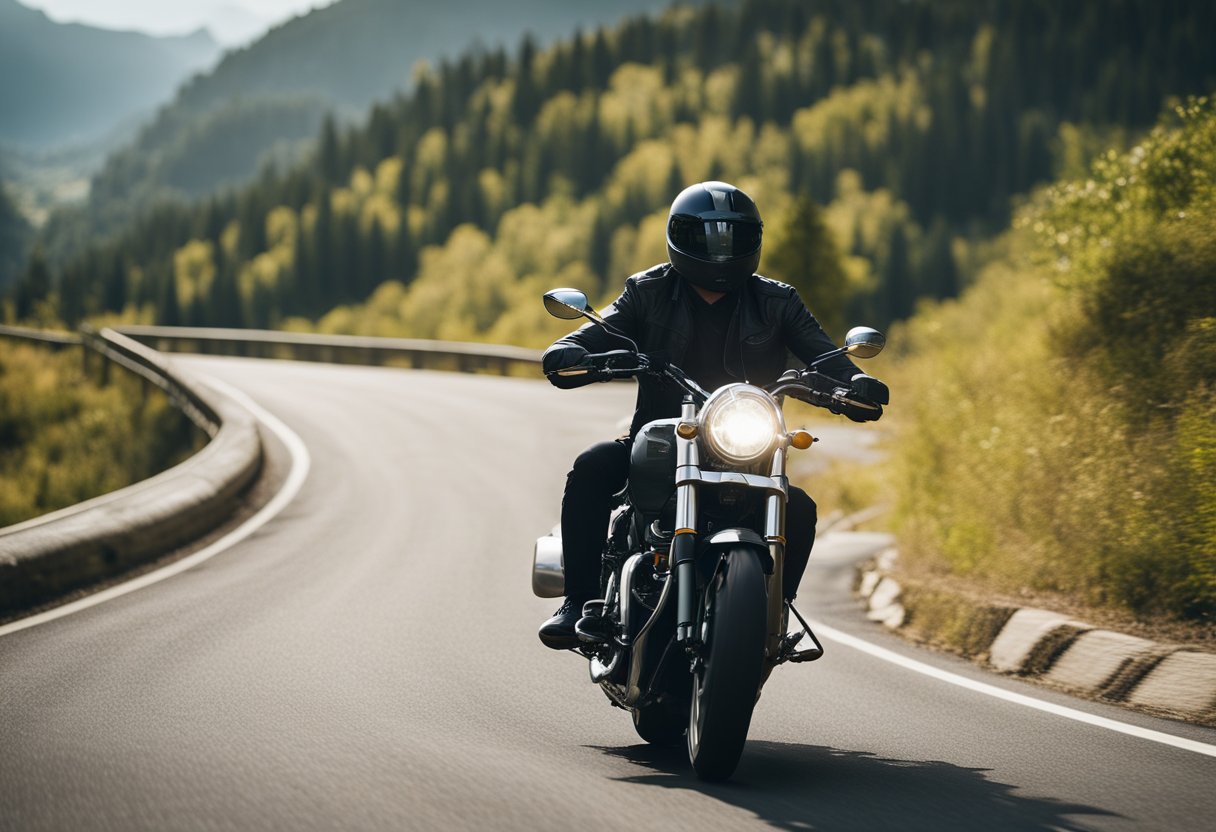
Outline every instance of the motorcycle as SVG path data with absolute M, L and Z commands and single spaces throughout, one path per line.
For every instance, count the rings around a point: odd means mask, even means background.
M 653 373 L 684 390 L 680 417 L 651 421 L 638 431 L 632 445 L 628 485 L 617 497 L 602 558 L 601 598 L 587 602 L 575 630 L 592 678 L 613 705 L 630 712 L 637 734 L 648 743 L 673 746 L 685 737 L 692 767 L 701 779 L 717 782 L 731 777 L 741 757 L 754 708 L 766 680 L 777 665 L 815 661 L 824 649 L 801 614 L 782 595 L 787 487 L 786 462 L 789 449 L 807 449 L 817 440 L 806 430 L 786 431 L 782 409 L 786 395 L 839 413 L 842 407 L 877 408 L 844 383 L 816 371 L 818 365 L 842 354 L 865 359 L 880 353 L 886 338 L 877 330 L 857 326 L 847 334 L 844 347 L 820 356 L 806 371 L 789 370 L 768 388 L 738 382 L 707 392 L 676 366 L 651 359 L 625 335 L 612 329 L 577 290 L 557 289 L 543 295 L 547 312 L 564 320 L 588 318 L 632 347 L 589 356 L 586 364 L 557 371 L 565 376 L 597 372 L 601 377 L 624 378 Z M 565 595 L 560 536 L 552 534 L 539 538 L 534 551 L 533 590 L 540 598 Z M 791 613 L 800 627 L 788 633 Z

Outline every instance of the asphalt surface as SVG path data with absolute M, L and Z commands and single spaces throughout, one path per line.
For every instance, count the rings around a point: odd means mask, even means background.
M 299 434 L 312 461 L 306 482 L 285 510 L 246 540 L 181 575 L 61 619 L 0 637 L 0 830 L 627 829 L 1204 829 L 1216 815 L 1216 759 L 1079 723 L 936 681 L 836 643 L 817 664 L 780 667 L 763 691 L 741 766 L 731 784 L 698 784 L 681 753 L 651 750 L 635 737 L 627 714 L 610 707 L 575 656 L 543 649 L 534 630 L 556 604 L 531 596 L 529 578 L 531 542 L 554 523 L 565 469 L 579 449 L 612 433 L 630 403 L 630 389 L 612 384 L 566 393 L 535 381 L 327 365 L 193 358 L 183 362 L 243 390 Z M 966 663 L 911 648 L 863 619 L 848 594 L 850 562 L 882 541 L 863 537 L 828 537 L 818 546 L 798 602 L 805 615 L 956 673 L 1117 720 L 1216 744 L 1216 731 L 1155 719 L 994 677 Z

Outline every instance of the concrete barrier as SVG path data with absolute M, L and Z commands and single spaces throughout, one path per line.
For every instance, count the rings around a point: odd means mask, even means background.
M 235 509 L 242 493 L 260 471 L 262 448 L 254 418 L 244 408 L 195 382 L 158 353 L 110 330 L 82 332 L 85 346 L 162 388 L 211 439 L 202 450 L 184 462 L 152 478 L 74 506 L 0 530 L 0 614 L 21 611 L 131 569 L 180 546 L 221 524 Z

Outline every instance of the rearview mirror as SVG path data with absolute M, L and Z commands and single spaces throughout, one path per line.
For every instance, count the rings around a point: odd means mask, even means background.
M 546 292 L 543 297 L 545 308 L 550 315 L 563 320 L 572 320 L 584 316 L 590 309 L 587 296 L 582 291 L 568 288 L 560 288 Z
M 885 345 L 885 335 L 871 327 L 853 327 L 846 335 L 845 342 L 845 350 L 850 356 L 864 359 L 873 357 L 882 351 Z

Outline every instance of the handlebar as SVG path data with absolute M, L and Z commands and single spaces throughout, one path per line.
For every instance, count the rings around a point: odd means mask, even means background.
M 847 406 L 870 410 L 880 410 L 879 406 L 869 401 L 852 398 L 853 392 L 849 387 L 838 380 L 813 370 L 802 371 L 790 370 L 774 385 L 767 389 L 770 394 L 776 396 L 789 395 L 814 406 L 822 407 L 838 413 L 841 407 Z
M 628 378 L 643 374 L 657 375 L 668 379 L 702 402 L 708 398 L 709 393 L 689 377 L 678 367 L 662 362 L 656 362 L 644 353 L 636 353 L 630 350 L 615 350 L 606 352 L 586 355 L 587 363 L 555 371 L 555 375 L 564 376 L 586 375 L 593 372 L 605 379 Z M 614 362 L 627 358 L 632 366 L 614 366 Z
M 675 365 L 655 361 L 645 354 L 626 350 L 614 350 L 606 352 L 588 355 L 584 364 L 555 371 L 556 376 L 574 376 L 595 373 L 603 380 L 634 377 L 644 374 L 660 376 L 668 379 L 703 403 L 710 394 Z M 775 384 L 765 389 L 773 396 L 788 395 L 810 404 L 839 413 L 842 407 L 848 406 L 877 411 L 878 406 L 870 402 L 851 398 L 852 391 L 838 380 L 813 370 L 802 371 L 792 370 L 783 375 Z M 615 366 L 615 362 L 628 360 L 630 366 Z

